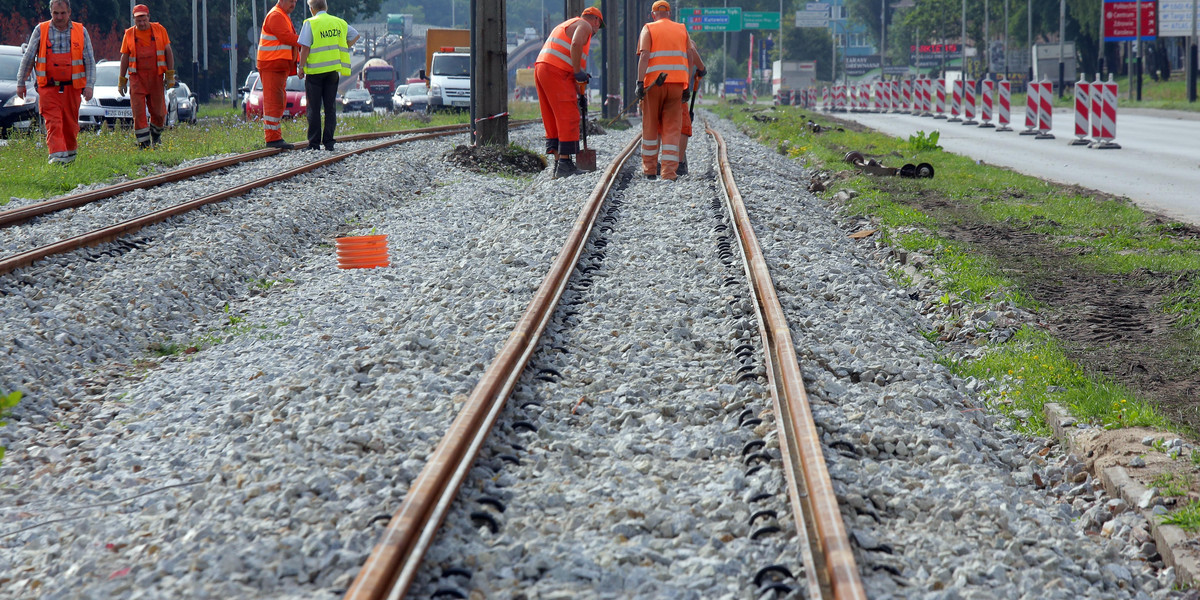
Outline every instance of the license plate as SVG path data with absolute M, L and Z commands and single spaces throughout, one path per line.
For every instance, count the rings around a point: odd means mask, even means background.
M 117 108 L 115 109 L 105 109 L 105 116 L 108 118 L 132 118 L 132 108 Z
M 288 117 L 291 116 L 291 111 L 285 110 L 283 114 L 284 117 Z
M 452 106 L 459 107 L 466 107 L 470 105 L 469 101 L 452 101 Z

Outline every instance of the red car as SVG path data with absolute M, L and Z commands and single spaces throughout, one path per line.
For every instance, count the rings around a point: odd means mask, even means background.
M 286 83 L 286 106 L 283 114 L 283 118 L 293 118 L 305 116 L 307 111 L 307 104 L 304 81 L 296 76 L 289 76 Z M 261 119 L 264 107 L 262 85 L 261 78 L 257 78 L 252 89 L 248 91 L 243 102 L 243 115 L 246 120 Z

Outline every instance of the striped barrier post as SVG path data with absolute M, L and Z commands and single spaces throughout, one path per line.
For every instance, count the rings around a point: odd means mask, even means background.
M 927 76 L 923 81 L 922 89 L 923 103 L 923 111 L 922 116 L 927 117 L 933 117 L 933 91 L 934 81 Z
M 963 81 L 961 78 L 954 81 L 952 87 L 950 117 L 947 122 L 961 122 L 961 112 L 963 88 Z
M 1087 139 L 1089 134 L 1090 100 L 1090 85 L 1083 74 L 1080 74 L 1080 80 L 1074 84 L 1074 131 L 1075 139 L 1071 141 L 1069 145 L 1090 145 L 1091 141 Z
M 980 109 L 980 128 L 992 128 L 996 126 L 992 123 L 993 115 L 993 108 L 995 92 L 995 82 L 989 78 L 981 81 L 981 92 L 979 97 Z
M 1038 94 L 1040 87 L 1036 82 L 1027 82 L 1027 94 L 1025 118 L 1025 130 L 1018 135 L 1034 135 L 1038 134 L 1037 127 L 1038 122 L 1037 115 L 1039 101 Z
M 914 114 L 921 116 L 927 115 L 925 100 L 925 79 L 920 76 L 914 81 Z
M 936 98 L 935 119 L 946 119 L 946 83 L 944 78 L 940 78 L 936 80 L 935 87 Z
M 1054 139 L 1055 137 L 1052 133 L 1052 117 L 1053 85 L 1044 74 L 1043 81 L 1038 83 L 1040 87 L 1038 101 L 1038 111 L 1037 115 L 1038 123 L 1038 133 L 1034 139 Z
M 888 110 L 890 112 L 899 112 L 898 81 L 894 80 L 886 83 L 887 104 Z
M 830 88 L 827 86 L 823 86 L 822 95 L 822 106 L 827 113 L 831 107 L 830 92 Z
M 999 132 L 1008 132 L 1012 131 L 1010 126 L 1011 114 L 1011 84 L 1007 79 L 1003 78 L 999 82 L 998 91 L 998 100 L 999 98 L 997 118 L 999 126 L 996 131 Z
M 1101 126 L 1100 137 L 1092 147 L 1099 149 L 1119 149 L 1120 145 L 1114 142 L 1116 127 L 1118 92 L 1118 86 L 1110 72 L 1109 81 L 1100 84 L 1102 94 L 1101 117 Z
M 963 118 L 962 125 L 975 125 L 979 124 L 975 120 L 975 80 L 969 79 L 964 81 L 963 107 Z
M 870 84 L 873 92 L 872 97 L 872 112 L 878 113 L 882 112 L 881 107 L 882 102 L 881 89 L 881 82 L 876 82 L 871 84 Z

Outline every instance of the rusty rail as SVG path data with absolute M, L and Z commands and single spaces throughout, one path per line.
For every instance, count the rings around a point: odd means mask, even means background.
M 801 550 L 806 568 L 809 598 L 863 600 L 866 596 L 825 464 L 820 438 L 811 413 L 790 332 L 764 257 L 734 180 L 724 140 L 718 132 L 706 126 L 706 130 L 716 141 L 718 148 L 718 166 L 726 193 L 726 200 L 743 253 L 745 269 L 754 291 L 753 297 L 768 365 L 768 381 L 777 417 L 776 422 L 793 515 L 799 529 L 808 535 L 801 537 Z
M 534 350 L 555 309 L 594 225 L 605 198 L 617 180 L 617 174 L 641 140 L 635 136 L 605 170 L 576 221 L 562 249 L 512 334 L 473 390 L 466 403 L 410 488 L 401 505 L 345 596 L 346 600 L 398 599 L 403 597 L 412 583 L 423 558 L 454 499 L 461 484 Z
M 116 239 L 124 235 L 198 208 L 244 194 L 252 190 L 338 162 L 352 156 L 401 144 L 451 135 L 466 126 L 455 126 L 432 128 L 438 131 L 383 142 L 354 150 L 343 152 L 261 179 L 137 217 L 114 225 L 96 230 L 18 254 L 0 258 L 0 275 L 9 273 L 16 269 L 30 265 L 43 258 Z M 393 135 L 380 133 L 360 135 L 382 137 Z M 257 154 L 264 151 L 257 151 L 248 154 Z
M 128 181 L 81 193 L 66 196 L 0 212 L 0 228 L 23 223 L 35 217 L 70 208 L 76 207 L 138 189 L 144 189 L 182 180 L 244 162 L 279 154 L 281 149 L 267 148 L 248 152 L 156 175 Z M 464 132 L 469 128 L 469 124 L 461 124 L 397 131 L 356 134 L 335 138 L 339 142 L 364 141 L 400 135 Z M 514 127 L 535 122 L 531 120 L 511 122 L 510 126 Z M 307 148 L 307 141 L 296 144 L 297 148 Z

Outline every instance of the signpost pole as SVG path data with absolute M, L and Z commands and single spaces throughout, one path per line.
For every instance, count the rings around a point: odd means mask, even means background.
M 1192 32 L 1189 44 L 1187 85 L 1188 89 L 1188 102 L 1194 102 L 1197 100 L 1197 60 L 1198 56 L 1197 41 L 1197 8 L 1200 4 L 1200 0 L 1193 0 L 1192 23 Z
M 881 67 L 880 81 L 886 81 L 886 0 L 881 0 L 881 24 L 880 47 L 880 69 Z M 919 61 L 918 66 L 919 69 Z
M 1135 63 L 1137 74 L 1137 101 L 1142 101 L 1142 67 L 1141 63 L 1142 51 L 1142 19 L 1141 0 L 1137 0 L 1136 5 L 1136 39 L 1137 37 Z
M 1065 0 L 1060 0 L 1059 52 L 1058 71 L 1058 97 L 1063 99 L 1065 83 L 1064 79 L 1065 75 L 1064 50 L 1065 46 Z

